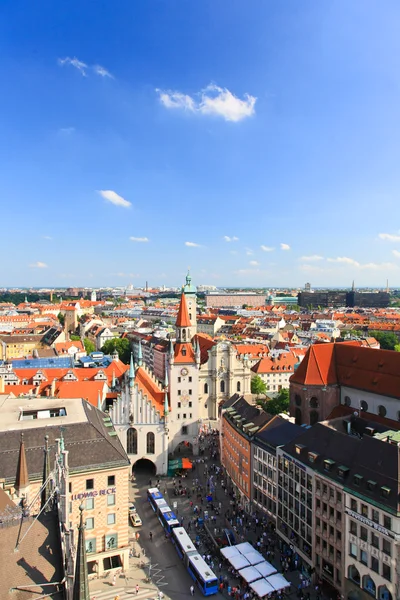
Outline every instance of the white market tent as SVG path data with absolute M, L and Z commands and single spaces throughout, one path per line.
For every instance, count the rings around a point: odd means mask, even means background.
M 251 583 L 250 582 L 250 586 L 257 595 L 261 598 L 273 592 L 274 592 L 274 588 L 268 583 L 266 579 L 260 579 Z
M 240 553 L 244 555 L 245 555 L 251 552 L 254 552 L 254 549 L 252 545 L 248 542 L 244 542 L 235 546 Z
M 230 563 L 234 568 L 234 569 L 239 571 L 239 570 L 244 568 L 250 566 L 250 564 L 247 559 L 243 555 L 239 554 L 239 555 L 231 557 L 232 558 L 228 559 Z
M 251 565 L 256 565 L 260 563 L 265 562 L 265 560 L 261 553 L 257 551 L 251 551 L 253 552 L 246 553 L 245 556 Z
M 221 553 L 226 559 L 230 559 L 231 557 L 240 555 L 240 553 L 235 546 L 229 546 L 225 548 L 223 548 L 221 549 Z
M 248 567 L 243 569 L 239 571 L 239 575 L 248 583 L 250 583 L 257 580 L 261 578 L 261 576 L 259 572 L 255 567 L 251 566 Z
M 260 573 L 263 577 L 267 577 L 277 572 L 276 568 L 273 565 L 266 561 L 256 565 L 255 567 Z
M 287 581 L 283 575 L 279 573 L 270 576 L 266 578 L 266 581 L 273 587 L 275 591 L 278 591 L 291 585 L 289 581 Z

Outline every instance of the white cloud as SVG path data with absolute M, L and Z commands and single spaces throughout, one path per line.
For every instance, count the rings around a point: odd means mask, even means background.
M 131 203 L 123 198 L 122 196 L 118 195 L 115 191 L 109 190 L 99 190 L 98 192 L 104 199 L 113 204 L 116 206 L 120 206 L 125 208 L 129 208 L 131 205 Z
M 41 237 L 44 239 L 47 240 L 53 240 L 53 237 L 46 235 L 45 235 Z
M 285 243 L 281 243 L 280 246 L 281 250 L 286 251 L 290 250 L 290 245 L 289 245 Z
M 75 132 L 75 127 L 66 127 L 65 128 L 61 128 L 57 131 L 62 135 L 70 135 Z
M 336 258 L 328 258 L 327 261 L 331 263 L 340 263 L 350 265 L 357 267 L 361 264 L 357 261 L 351 258 L 347 257 L 338 257 Z
M 260 263 L 259 262 L 255 260 L 251 260 L 250 262 L 249 260 L 249 264 L 253 266 L 259 266 Z
M 144 243 L 149 242 L 149 239 L 146 237 L 137 237 L 131 236 L 129 239 L 134 242 Z
M 112 79 L 114 79 L 113 75 L 106 69 L 100 65 L 95 65 L 92 67 L 94 72 L 98 75 L 102 77 L 108 77 Z
M 312 255 L 308 256 L 303 256 L 298 259 L 305 262 L 315 261 L 318 261 L 323 260 L 323 257 L 319 255 Z
M 275 248 L 274 247 L 270 247 L 265 245 L 261 245 L 260 248 L 265 252 L 271 252 L 275 250 Z
M 188 247 L 200 247 L 200 244 L 194 243 L 195 242 L 186 241 L 185 244 Z
M 32 268 L 38 268 L 42 269 L 44 268 L 48 268 L 48 265 L 45 263 L 40 261 L 36 261 L 38 262 L 28 265 Z
M 87 76 L 86 71 L 87 67 L 89 66 L 85 63 L 79 60 L 75 57 L 73 58 L 67 57 L 63 59 L 58 59 L 58 64 L 61 66 L 69 65 L 74 67 L 78 70 L 79 70 L 82 75 L 86 77 Z
M 234 242 L 239 240 L 239 238 L 235 236 L 232 237 L 228 236 L 224 236 L 223 239 L 227 242 Z
M 400 258 L 400 251 L 396 250 L 393 250 L 392 253 L 395 257 Z
M 386 263 L 368 263 L 362 264 L 354 259 L 347 257 L 338 257 L 336 258 L 328 258 L 327 261 L 331 263 L 336 263 L 344 265 L 348 265 L 359 269 L 366 270 L 381 270 L 379 269 L 388 270 L 397 269 L 398 267 L 393 263 L 388 262 Z
M 190 96 L 177 91 L 164 90 L 156 89 L 162 104 L 169 109 L 180 109 L 203 115 L 214 115 L 222 117 L 227 121 L 236 122 L 255 114 L 255 109 L 256 97 L 250 95 L 246 93 L 243 100 L 240 99 L 226 88 L 222 88 L 214 84 L 210 84 L 199 93 L 199 101 Z
M 399 242 L 400 240 L 400 236 L 386 233 L 380 233 L 379 236 L 380 239 L 391 242 Z
M 252 256 L 254 253 L 252 249 L 248 248 L 246 248 L 246 255 L 248 256 Z

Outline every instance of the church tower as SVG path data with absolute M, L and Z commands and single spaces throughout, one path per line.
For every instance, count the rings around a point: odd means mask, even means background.
M 188 313 L 190 321 L 190 340 L 197 332 L 197 298 L 196 294 L 198 289 L 192 285 L 192 281 L 189 270 L 186 277 L 186 282 L 183 288 L 183 293 L 185 294 L 187 303 Z
M 198 396 L 199 384 L 199 365 L 194 347 L 191 341 L 192 322 L 190 318 L 185 293 L 182 293 L 179 310 L 176 321 L 176 342 L 170 344 L 168 363 L 168 371 L 170 410 L 168 417 L 169 439 L 169 452 L 173 451 L 180 443 L 190 444 L 193 448 L 194 453 L 197 453 L 198 436 L 199 402 Z

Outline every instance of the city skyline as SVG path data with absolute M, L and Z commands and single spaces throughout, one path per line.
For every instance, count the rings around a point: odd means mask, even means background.
M 349 287 L 354 278 L 358 287 L 400 286 L 400 216 L 398 160 L 399 48 L 400 6 L 390 0 L 383 9 L 371 1 L 297 4 L 294 0 L 278 6 L 261 1 L 184 3 L 165 2 L 137 4 L 123 0 L 116 6 L 108 1 L 95 9 L 74 1 L 63 7 L 44 0 L 35 5 L 6 2 L 1 6 L 3 71 L 8 91 L 0 98 L 0 145 L 2 189 L 1 287 L 142 286 L 147 279 L 153 285 L 181 286 L 189 264 L 194 281 L 222 287 L 303 287 L 308 280 L 316 287 Z

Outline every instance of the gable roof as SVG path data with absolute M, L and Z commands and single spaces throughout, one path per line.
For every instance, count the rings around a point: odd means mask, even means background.
M 137 367 L 135 375 L 135 384 L 137 384 L 139 389 L 149 400 L 153 405 L 157 411 L 159 411 L 161 416 L 165 415 L 164 414 L 164 407 L 165 393 L 157 383 L 151 376 L 144 367 Z
M 194 350 L 192 344 L 189 342 L 183 343 L 175 343 L 174 350 L 174 359 L 175 363 L 190 364 L 195 363 L 196 361 Z
M 176 320 L 176 326 L 179 327 L 190 327 L 191 323 L 188 312 L 185 294 L 183 293 L 182 292 L 181 299 L 178 314 Z
M 357 345 L 350 342 L 317 344 L 310 347 L 305 357 L 290 380 L 293 383 L 298 383 L 304 385 L 340 385 L 368 391 L 372 393 L 399 398 L 400 394 L 400 353 L 389 350 L 376 349 Z
M 200 347 L 200 363 L 203 364 L 207 362 L 209 358 L 208 351 L 216 344 L 210 336 L 206 334 L 198 333 L 194 337 Z

